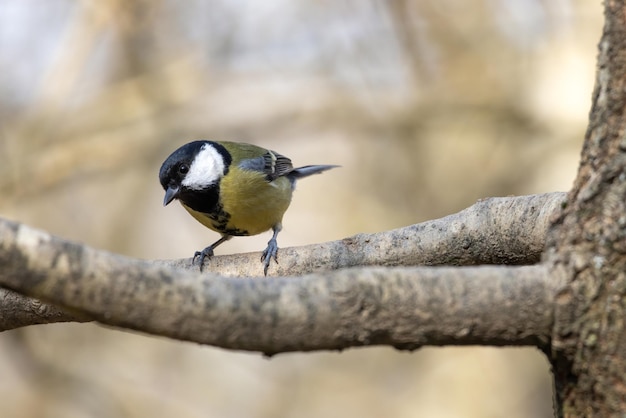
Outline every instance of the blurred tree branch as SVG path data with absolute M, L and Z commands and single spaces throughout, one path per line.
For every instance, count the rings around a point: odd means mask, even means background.
M 0 288 L 0 330 L 8 330 L 31 325 L 61 322 L 85 322 L 91 320 L 86 317 L 61 309 L 49 304 L 44 303 L 39 300 L 25 296 L 7 289 Z
M 413 349 L 425 344 L 530 344 L 544 347 L 549 338 L 551 292 L 544 267 L 520 268 L 494 267 L 456 269 L 420 267 L 404 268 L 368 268 L 362 266 L 385 266 L 507 264 L 536 264 L 542 251 L 550 217 L 566 197 L 562 192 L 540 195 L 485 199 L 458 213 L 444 218 L 377 234 L 363 234 L 343 240 L 298 248 L 281 249 L 280 262 L 272 273 L 284 277 L 227 279 L 223 276 L 252 277 L 260 273 L 257 253 L 215 257 L 210 262 L 211 273 L 200 275 L 187 259 L 172 261 L 141 261 L 99 251 L 8 221 L 0 222 L 0 281 L 3 285 L 0 330 L 40 323 L 95 320 L 112 325 L 224 347 L 270 353 L 295 350 L 340 349 L 357 345 L 384 344 Z M 487 320 L 498 311 L 499 321 Z M 48 306 L 33 297 L 53 303 Z

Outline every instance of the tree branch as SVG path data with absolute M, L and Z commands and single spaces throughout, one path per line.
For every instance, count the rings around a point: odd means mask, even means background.
M 565 198 L 565 193 L 549 193 L 529 196 L 485 199 L 462 211 L 444 218 L 376 234 L 363 234 L 337 241 L 296 248 L 285 248 L 280 250 L 280 265 L 273 264 L 270 275 L 300 275 L 316 271 L 331 270 L 360 265 L 437 265 L 514 264 L 532 264 L 539 261 L 550 217 Z M 33 324 L 86 320 L 72 313 L 8 291 L 3 291 L 0 295 L 0 331 Z M 227 276 L 257 276 L 260 272 L 258 260 L 259 252 L 215 257 L 210 260 L 207 270 Z M 189 259 L 154 262 L 158 264 L 196 271 Z M 7 242 L 6 233 L 20 229 L 17 225 L 0 219 L 0 241 Z M 53 239 L 42 232 L 38 233 L 42 239 Z M 62 247 L 66 243 L 55 238 Z M 21 271 L 15 271 L 16 277 L 20 277 Z
M 284 248 L 279 249 L 279 263 L 270 265 L 269 274 L 273 276 L 295 276 L 318 271 L 326 271 L 358 266 L 412 266 L 505 264 L 514 265 L 530 265 L 540 262 L 551 217 L 566 200 L 566 193 L 556 192 L 551 193 L 514 197 L 485 198 L 466 209 L 445 217 L 389 231 L 371 234 L 362 234 L 336 241 L 300 247 Z M 206 269 L 225 276 L 257 276 L 261 274 L 259 259 L 260 252 L 213 257 L 206 265 Z M 197 270 L 191 263 L 191 259 L 161 261 L 166 265 Z
M 362 345 L 383 344 L 411 350 L 422 345 L 464 344 L 533 345 L 543 347 L 548 341 L 552 325 L 552 291 L 546 269 L 542 265 L 529 267 L 414 268 L 356 268 L 297 277 L 229 279 L 214 275 L 181 270 L 147 261 L 136 260 L 94 249 L 58 238 L 19 224 L 4 222 L 0 224 L 0 284 L 17 292 L 62 306 L 105 324 L 232 349 L 260 351 L 268 354 L 300 350 L 339 349 Z
M 43 324 L 61 322 L 85 322 L 91 320 L 87 317 L 58 308 L 52 305 L 44 303 L 39 300 L 25 296 L 7 289 L 0 288 L 0 331 L 3 331 L 30 325 Z

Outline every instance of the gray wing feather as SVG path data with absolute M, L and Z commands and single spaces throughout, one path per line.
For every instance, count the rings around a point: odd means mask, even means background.
M 240 162 L 239 165 L 240 168 L 246 170 L 264 172 L 265 170 L 265 160 L 262 156 L 257 158 L 245 159 Z
M 293 171 L 293 166 L 290 159 L 273 151 L 268 151 L 268 152 L 259 157 L 242 160 L 239 164 L 239 167 L 245 170 L 257 171 L 266 175 L 267 181 L 272 181 L 279 177 L 287 175 Z

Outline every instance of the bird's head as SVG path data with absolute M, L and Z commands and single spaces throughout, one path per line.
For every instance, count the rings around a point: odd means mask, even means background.
M 220 144 L 210 141 L 193 141 L 182 146 L 172 153 L 162 164 L 159 174 L 159 180 L 165 192 L 164 205 L 168 204 L 175 199 L 179 199 L 183 201 L 186 194 L 209 189 L 218 184 L 222 177 L 227 173 L 231 158 L 227 150 Z

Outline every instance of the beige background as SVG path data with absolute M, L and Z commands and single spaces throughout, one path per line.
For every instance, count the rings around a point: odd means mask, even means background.
M 125 1 L 0 0 L 0 214 L 91 246 L 143 258 L 187 258 L 217 238 L 174 204 L 164 209 L 157 175 L 161 162 L 176 147 L 197 138 L 241 140 L 272 148 L 292 158 L 295 164 L 341 164 L 342 168 L 300 182 L 278 243 L 283 247 L 333 240 L 358 233 L 380 231 L 451 214 L 483 197 L 568 190 L 575 176 L 593 85 L 596 48 L 602 25 L 601 3 L 586 0 L 304 1 L 242 1 Z M 124 332 L 93 325 L 64 324 L 28 328 L 0 334 L 0 417 L 550 417 L 551 411 L 549 364 L 538 351 L 530 349 L 426 348 L 410 354 L 386 348 L 362 348 L 339 353 L 287 354 L 270 359 Z M 233 240 L 220 247 L 217 254 L 263 250 L 270 234 Z

